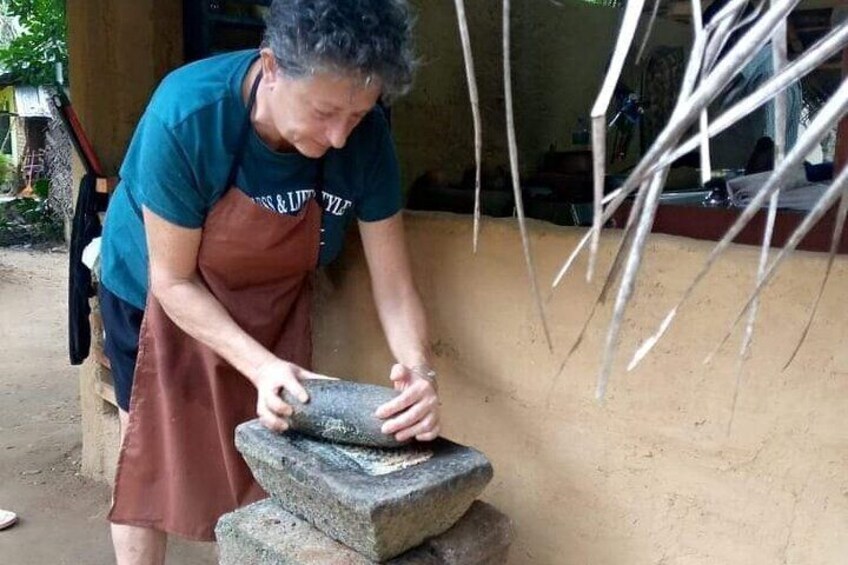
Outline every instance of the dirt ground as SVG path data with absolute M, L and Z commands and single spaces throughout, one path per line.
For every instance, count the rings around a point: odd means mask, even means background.
M 20 517 L 19 525 L 0 533 L 0 562 L 4 565 L 93 565 L 114 563 L 106 516 L 110 494 L 108 485 L 87 480 L 79 474 L 81 442 L 77 368 L 68 365 L 66 320 L 67 316 L 67 255 L 62 249 L 50 252 L 0 248 L 0 449 L 0 508 L 15 511 Z M 216 562 L 213 545 L 175 541 L 169 547 L 169 564 L 211 564 Z

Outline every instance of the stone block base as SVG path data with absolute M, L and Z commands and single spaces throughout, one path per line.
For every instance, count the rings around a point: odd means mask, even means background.
M 463 516 L 491 479 L 493 471 L 488 459 L 478 451 L 441 438 L 429 443 L 392 450 L 343 447 L 293 433 L 280 435 L 269 431 L 255 420 L 239 426 L 236 431 L 236 446 L 250 467 L 257 481 L 284 509 L 305 520 L 326 534 L 374 561 L 388 560 L 447 530 Z
M 270 498 L 222 516 L 216 528 L 220 565 L 372 565 L 378 562 L 371 560 L 327 536 L 306 522 L 285 511 Z M 462 518 L 449 530 L 388 561 L 388 565 L 501 565 L 505 563 L 512 536 L 511 520 L 490 505 L 477 500 Z

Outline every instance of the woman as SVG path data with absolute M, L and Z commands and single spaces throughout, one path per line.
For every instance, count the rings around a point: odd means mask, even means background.
M 438 398 L 429 359 L 424 311 L 411 279 L 403 233 L 398 166 L 386 121 L 376 101 L 395 97 L 409 89 L 415 64 L 411 46 L 411 14 L 402 0 L 275 0 L 268 12 L 265 45 L 261 50 L 226 54 L 189 65 L 170 74 L 158 88 L 138 126 L 121 170 L 121 181 L 108 210 L 103 236 L 101 306 L 122 424 L 122 445 L 110 518 L 118 564 L 163 563 L 167 533 L 211 541 L 218 516 L 264 496 L 233 447 L 234 426 L 256 416 L 271 430 L 284 431 L 292 409 L 280 399 L 282 388 L 303 401 L 309 400 L 300 380 L 319 376 L 307 371 L 311 358 L 310 321 L 311 272 L 339 254 L 345 226 L 356 216 L 370 270 L 376 306 L 397 363 L 389 372 L 399 397 L 378 409 L 384 432 L 403 439 L 433 440 L 439 433 Z

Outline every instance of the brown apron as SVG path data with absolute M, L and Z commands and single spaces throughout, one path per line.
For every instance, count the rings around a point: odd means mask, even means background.
M 266 496 L 234 447 L 234 427 L 256 416 L 257 392 L 251 383 L 213 351 L 184 332 L 172 322 L 152 293 L 148 293 L 132 390 L 128 425 L 119 458 L 110 522 L 152 528 L 196 540 L 214 541 L 214 526 L 221 515 Z M 285 215 L 263 208 L 233 185 L 243 151 L 257 79 L 248 106 L 248 115 L 228 182 L 229 189 L 206 217 L 197 263 L 200 277 L 240 327 L 278 357 L 306 368 L 311 365 L 311 275 L 317 264 L 320 239 L 322 176 L 319 172 L 316 198 L 308 202 L 297 215 Z

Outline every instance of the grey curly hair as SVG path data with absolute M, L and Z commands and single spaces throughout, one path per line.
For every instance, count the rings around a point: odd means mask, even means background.
M 270 48 L 283 72 L 295 78 L 306 76 L 316 71 L 324 71 L 361 76 L 366 83 L 374 77 L 381 81 L 383 99 L 389 101 L 407 92 L 411 86 L 417 63 L 414 53 L 412 34 L 414 19 L 407 2 L 400 0 L 274 0 L 265 16 L 266 28 L 263 45 Z

